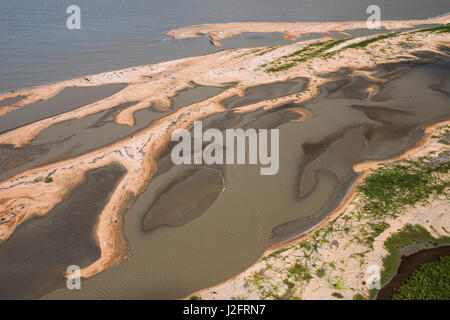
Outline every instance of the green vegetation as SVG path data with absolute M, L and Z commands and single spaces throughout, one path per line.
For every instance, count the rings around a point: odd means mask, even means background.
M 445 25 L 434 27 L 417 30 L 411 32 L 409 32 L 413 34 L 414 33 L 430 32 L 437 33 L 446 33 L 450 32 L 450 24 L 445 24 Z
M 337 292 L 333 292 L 335 293 L 332 293 L 332 297 L 333 296 L 340 299 L 344 298 L 343 295 Z
M 441 195 L 446 194 L 446 190 L 450 185 L 449 179 L 445 177 L 450 168 L 450 163 L 446 162 L 440 162 L 435 164 L 431 164 L 428 157 L 422 157 L 415 160 L 404 160 L 393 164 L 385 165 L 372 172 L 358 188 L 362 199 L 361 207 L 363 211 L 369 212 L 373 215 L 391 215 L 395 216 L 403 209 L 407 206 L 412 206 L 417 203 L 426 201 L 432 195 Z M 383 225 L 378 227 L 383 229 Z
M 267 73 L 277 72 L 289 69 L 295 66 L 300 62 L 305 62 L 311 60 L 315 58 L 321 58 L 326 59 L 330 57 L 336 52 L 326 53 L 325 52 L 338 45 L 342 43 L 351 39 L 350 37 L 346 39 L 330 40 L 331 41 L 313 43 L 294 52 L 290 54 L 281 57 L 271 62 L 270 64 L 275 66 L 266 69 Z
M 317 270 L 317 275 L 319 278 L 323 278 L 325 275 L 325 270 L 322 268 L 321 268 Z
M 381 276 L 381 286 L 389 282 L 396 272 L 401 260 L 401 249 L 409 245 L 416 243 L 428 243 L 435 246 L 450 243 L 450 237 L 434 238 L 423 226 L 417 225 L 412 225 L 408 224 L 403 229 L 396 233 L 392 234 L 390 238 L 386 240 L 385 244 L 388 254 L 383 260 L 384 270 Z
M 352 300 L 365 300 L 364 296 L 361 295 L 361 294 L 357 294 L 353 296 Z
M 53 178 L 49 177 L 47 177 L 44 181 L 45 183 L 49 183 L 53 182 Z
M 360 48 L 364 48 L 368 46 L 368 45 L 377 41 L 384 40 L 398 35 L 398 33 L 397 32 L 393 32 L 395 33 L 384 34 L 376 36 L 372 38 L 367 39 L 360 42 L 354 43 L 347 46 L 345 47 L 348 48 L 353 48 L 357 49 Z
M 439 261 L 434 262 L 421 265 L 419 269 L 413 272 L 413 273 L 406 283 L 396 290 L 392 298 L 394 300 L 450 300 L 450 256 L 445 257 L 441 257 Z
M 269 47 L 268 49 L 260 51 L 256 53 L 259 56 L 261 56 L 273 51 L 277 49 L 278 48 L 280 47 L 278 46 L 274 46 L 276 47 Z

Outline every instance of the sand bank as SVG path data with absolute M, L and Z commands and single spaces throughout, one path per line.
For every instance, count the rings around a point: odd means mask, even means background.
M 210 24 L 185 27 L 171 30 L 164 33 L 176 39 L 180 39 L 195 38 L 203 36 L 209 37 L 214 45 L 220 46 L 219 40 L 225 39 L 233 36 L 240 35 L 245 32 L 265 33 L 272 32 L 278 32 L 283 34 L 285 39 L 291 40 L 295 40 L 303 35 L 311 33 L 329 33 L 333 31 L 341 32 L 344 35 L 349 35 L 343 31 L 361 29 L 366 29 L 367 25 L 366 21 L 351 21 L 343 22 L 287 22 L 283 23 L 271 22 L 238 22 L 232 23 Z M 396 30 L 406 28 L 412 28 L 420 25 L 443 24 L 450 22 L 450 15 L 446 15 L 435 18 L 423 20 L 381 20 L 381 27 L 387 30 Z

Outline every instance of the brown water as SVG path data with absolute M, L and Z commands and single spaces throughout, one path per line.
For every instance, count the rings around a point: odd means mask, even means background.
M 124 230 L 132 256 L 126 262 L 83 282 L 81 291 L 56 290 L 43 298 L 88 299 L 120 298 L 150 299 L 179 298 L 232 277 L 254 263 L 271 244 L 293 238 L 320 222 L 338 205 L 358 176 L 351 170 L 353 165 L 363 160 L 384 159 L 397 155 L 416 144 L 423 135 L 422 126 L 450 117 L 449 77 L 450 61 L 441 59 L 431 64 L 431 60 L 424 64 L 408 63 L 378 66 L 378 76 L 387 77 L 396 72 L 397 78 L 387 83 L 370 102 L 365 99 L 364 89 L 371 84 L 369 80 L 354 77 L 348 69 L 333 75 L 339 77 L 335 82 L 323 87 L 321 95 L 316 99 L 301 105 L 313 114 L 313 118 L 303 122 L 292 122 L 282 106 L 277 112 L 260 110 L 244 115 L 235 114 L 231 109 L 202 121 L 204 128 L 278 128 L 280 132 L 280 171 L 275 176 L 261 176 L 257 165 L 190 166 L 186 165 L 173 166 L 169 159 L 170 147 L 158 162 L 159 170 L 146 191 L 138 197 L 126 214 Z M 206 170 L 217 170 L 224 179 L 224 189 L 220 194 L 207 192 L 195 183 L 189 188 L 187 180 L 179 177 L 189 176 L 193 172 L 207 176 Z M 187 210 L 181 202 L 170 203 L 170 196 L 193 201 L 192 189 L 217 199 L 213 202 L 202 203 L 200 198 L 195 208 Z M 151 221 L 149 231 L 144 231 L 145 221 Z M 176 209 L 179 214 L 170 213 L 167 208 Z M 279 94 L 274 87 L 273 95 Z M 212 178 L 212 184 L 218 183 Z

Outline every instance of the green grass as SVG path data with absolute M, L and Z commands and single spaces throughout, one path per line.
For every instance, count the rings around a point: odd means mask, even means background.
M 360 42 L 354 43 L 347 46 L 345 47 L 348 48 L 353 48 L 358 49 L 367 47 L 370 44 L 375 42 L 393 37 L 399 34 L 396 32 L 392 33 L 379 35 L 375 37 L 364 40 Z
M 445 176 L 449 171 L 450 167 L 450 163 L 440 163 L 435 166 L 431 166 L 427 158 L 423 157 L 415 160 L 404 160 L 397 163 L 383 166 L 373 171 L 357 189 L 362 197 L 362 201 L 361 206 L 363 211 L 368 212 L 373 215 L 396 215 L 407 206 L 413 206 L 418 203 L 426 201 L 431 195 L 441 195 L 446 194 L 446 188 L 450 187 L 450 182 Z
M 270 63 L 271 65 L 281 63 L 283 64 L 275 66 L 266 69 L 266 72 L 270 73 L 277 72 L 289 69 L 297 65 L 298 62 L 305 62 L 311 60 L 315 58 L 327 58 L 331 57 L 334 53 L 325 53 L 325 52 L 338 45 L 342 43 L 351 39 L 352 38 L 345 38 L 347 39 L 329 40 L 331 41 L 313 43 L 294 52 L 290 54 L 281 57 L 275 60 Z
M 450 256 L 445 257 L 441 257 L 439 261 L 434 262 L 421 265 L 419 269 L 413 272 L 407 282 L 396 290 L 392 298 L 394 300 L 450 300 Z
M 410 32 L 413 33 L 432 32 L 437 33 L 446 33 L 450 32 L 450 24 L 445 24 L 445 25 L 434 27 L 417 30 Z
M 53 182 L 53 178 L 49 177 L 47 177 L 44 181 L 45 183 L 49 183 Z
M 323 278 L 325 275 L 325 270 L 322 268 L 321 268 L 317 270 L 317 274 L 319 278 Z
M 352 300 L 365 300 L 365 297 L 360 294 L 357 294 L 353 296 Z
M 295 62 L 290 62 L 292 63 L 287 63 L 277 67 L 272 67 L 267 69 L 266 72 L 270 73 L 277 72 L 289 69 L 297 65 L 296 64 Z

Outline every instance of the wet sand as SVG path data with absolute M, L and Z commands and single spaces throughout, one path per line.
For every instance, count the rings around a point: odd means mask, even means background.
M 412 273 L 418 269 L 420 265 L 436 261 L 441 257 L 450 256 L 450 246 L 445 246 L 437 248 L 422 250 L 413 254 L 405 256 L 402 256 L 401 261 L 396 274 L 379 292 L 377 296 L 377 300 L 391 300 L 394 293 L 395 289 L 401 287 L 408 280 Z
M 117 183 L 124 173 L 123 167 L 119 165 L 112 165 L 88 172 L 86 181 L 75 190 L 70 197 L 54 207 L 46 216 L 32 218 L 20 226 L 10 238 L 0 245 L 0 299 L 35 299 L 58 288 L 64 287 L 66 280 L 64 274 L 68 265 L 76 265 L 84 267 L 92 263 L 100 257 L 100 251 L 94 236 L 95 227 L 100 213 Z

